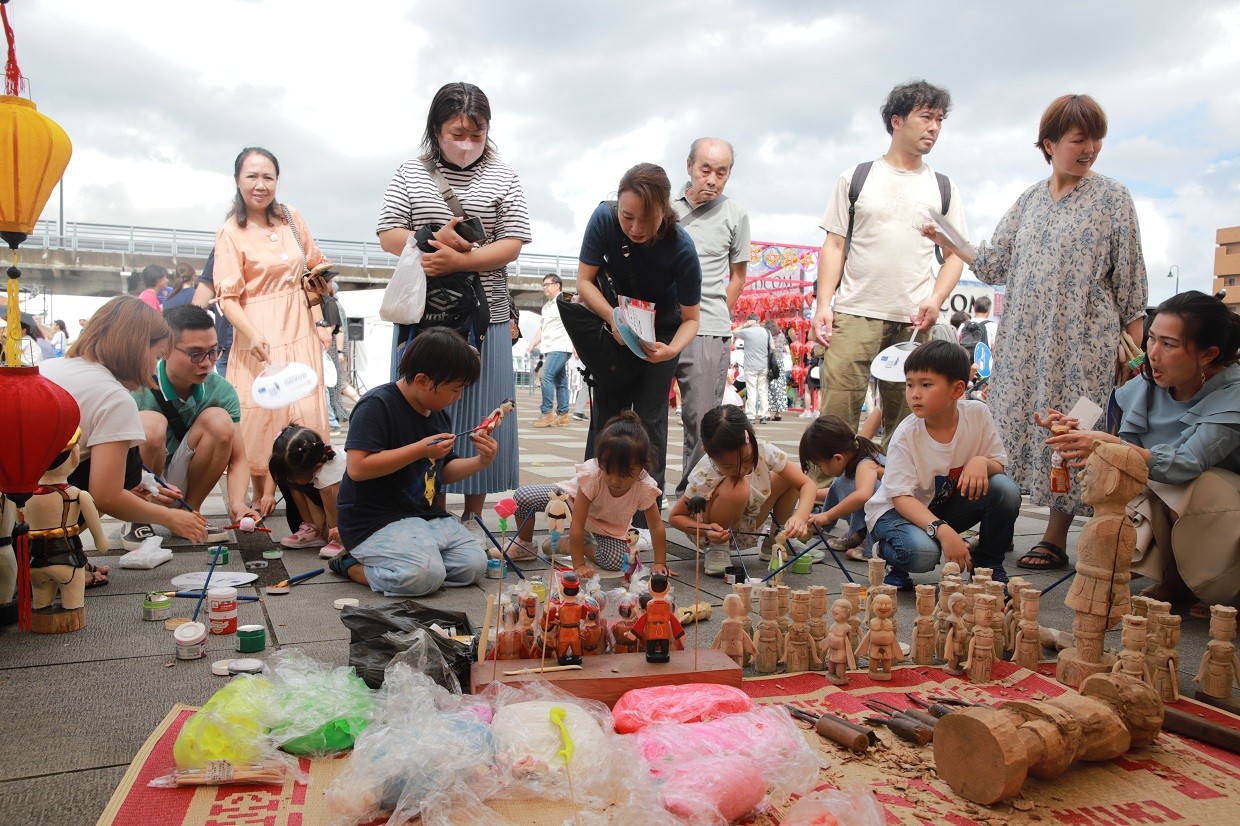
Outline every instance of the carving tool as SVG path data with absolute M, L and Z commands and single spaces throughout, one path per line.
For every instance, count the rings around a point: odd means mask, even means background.
M 877 736 L 872 730 L 832 714 L 826 713 L 818 715 L 801 710 L 789 705 L 785 705 L 786 710 L 795 718 L 811 723 L 820 736 L 847 748 L 857 754 L 864 754 L 872 744 L 877 742 Z
M 933 729 L 908 717 L 867 717 L 865 722 L 875 725 L 885 725 L 899 738 L 919 746 L 925 745 L 931 742 L 933 738 Z
M 1240 731 L 1164 705 L 1163 730 L 1178 734 L 1236 754 L 1240 754 Z
M 902 709 L 880 701 L 871 699 L 863 703 L 871 709 L 886 713 L 893 717 L 903 717 L 923 724 L 932 730 L 939 719 L 918 709 Z

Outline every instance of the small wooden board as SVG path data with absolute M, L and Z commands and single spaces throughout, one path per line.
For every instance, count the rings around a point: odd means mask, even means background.
M 539 659 L 506 660 L 498 662 L 498 671 L 493 660 L 474 664 L 472 668 L 472 691 L 477 694 L 492 682 L 492 674 L 500 683 L 513 684 L 545 680 L 576 696 L 600 701 L 612 707 L 619 697 L 630 689 L 661 685 L 675 685 L 691 683 L 708 683 L 741 686 L 743 670 L 731 659 L 716 649 L 698 649 L 697 670 L 694 670 L 694 651 L 671 651 L 671 661 L 663 664 L 647 663 L 644 653 L 626 654 L 608 654 L 584 657 L 582 670 L 505 676 L 503 671 L 542 667 L 544 663 Z M 545 661 L 548 666 L 557 664 L 552 656 Z

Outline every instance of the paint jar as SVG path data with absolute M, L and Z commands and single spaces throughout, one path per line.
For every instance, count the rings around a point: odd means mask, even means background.
M 806 553 L 795 559 L 790 567 L 793 574 L 810 574 L 812 570 L 813 561 L 811 553 Z
M 142 611 L 142 619 L 146 621 L 163 621 L 171 618 L 172 606 L 172 598 L 164 593 L 148 593 L 144 600 Z
M 540 604 L 546 604 L 547 592 L 546 586 L 539 575 L 531 575 L 527 580 L 531 588 L 538 597 Z
M 269 549 L 262 552 L 264 559 L 269 560 L 276 560 L 282 558 L 282 550 L 278 549 Z
M 180 660 L 191 660 L 200 659 L 206 657 L 207 641 L 207 627 L 201 622 L 188 622 L 177 627 L 173 634 L 176 647 L 176 657 Z
M 208 564 L 227 565 L 229 561 L 229 552 L 228 547 L 222 546 L 214 546 L 208 549 Z
M 499 559 L 490 558 L 487 563 L 486 574 L 486 578 L 491 579 L 503 579 L 505 575 L 505 566 L 503 560 Z
M 208 613 L 210 633 L 218 635 L 225 635 L 235 633 L 237 629 L 237 589 L 233 587 L 210 588 L 207 593 Z
M 724 577 L 724 582 L 729 585 L 733 584 L 746 582 L 748 577 L 744 566 L 729 566 L 725 568 Z
M 253 625 L 242 625 L 237 628 L 236 651 L 243 653 L 254 653 L 263 651 L 265 647 L 265 626 L 255 624 Z

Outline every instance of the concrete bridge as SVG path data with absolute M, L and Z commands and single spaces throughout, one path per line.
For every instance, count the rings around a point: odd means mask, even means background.
M 150 264 L 160 264 L 172 272 L 179 261 L 187 261 L 200 270 L 214 244 L 215 232 L 75 222 L 41 221 L 19 251 L 22 289 L 58 294 L 108 297 L 129 292 L 130 277 Z M 397 259 L 380 248 L 377 241 L 360 242 L 315 239 L 322 250 L 335 264 L 342 290 L 378 288 L 387 285 Z M 568 290 L 575 284 L 577 258 L 568 256 L 523 254 L 509 268 L 511 290 L 519 309 L 538 311 L 544 302 L 541 286 L 543 276 L 554 272 L 564 280 Z

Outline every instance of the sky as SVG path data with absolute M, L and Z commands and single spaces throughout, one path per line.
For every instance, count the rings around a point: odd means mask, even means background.
M 1094 170 L 1124 182 L 1136 199 L 1153 304 L 1173 293 L 1172 264 L 1179 268 L 1181 289 L 1210 289 L 1217 229 L 1240 223 L 1240 2 L 1133 0 L 1122 2 L 777 2 L 487 2 L 453 4 L 388 0 L 213 0 L 209 4 L 131 0 L 10 0 L 9 13 L 30 98 L 69 133 L 75 150 L 63 183 L 66 220 L 205 230 L 218 229 L 233 195 L 232 161 L 242 146 L 263 145 L 280 158 L 279 198 L 299 208 L 316 238 L 372 241 L 381 194 L 399 163 L 418 154 L 429 101 L 441 84 L 462 79 L 479 85 L 492 101 L 491 139 L 520 176 L 529 203 L 534 240 L 526 251 L 576 256 L 587 216 L 635 162 L 658 162 L 679 189 L 691 141 L 709 134 L 732 142 L 737 161 L 726 193 L 749 211 L 753 239 L 818 246 L 824 237 L 818 226 L 832 186 L 844 169 L 884 153 L 889 140 L 877 110 L 893 85 L 920 77 L 950 90 L 954 103 L 929 163 L 958 183 L 971 239 L 986 238 L 1020 193 L 1050 172 L 1034 143 L 1040 114 L 1053 98 L 1068 92 L 1093 94 L 1108 113 L 1110 130 Z M 60 204 L 55 194 L 43 217 L 56 218 Z

